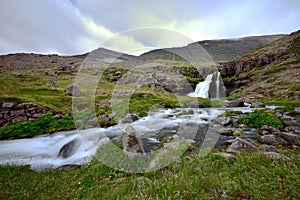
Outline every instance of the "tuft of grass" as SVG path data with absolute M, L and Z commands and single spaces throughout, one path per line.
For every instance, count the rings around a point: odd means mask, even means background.
M 272 126 L 278 128 L 283 128 L 284 125 L 280 118 L 279 118 L 272 113 L 262 109 L 257 109 L 247 115 L 243 117 L 239 118 L 239 122 L 255 128 L 259 128 L 265 125 Z

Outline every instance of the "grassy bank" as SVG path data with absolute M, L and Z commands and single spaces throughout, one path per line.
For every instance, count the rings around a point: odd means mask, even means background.
M 130 174 L 113 170 L 95 160 L 87 165 L 77 169 L 67 171 L 55 170 L 40 172 L 31 171 L 28 166 L 19 167 L 3 166 L 0 167 L 0 198 L 3 199 L 118 199 L 220 199 L 228 197 L 235 199 L 297 199 L 300 197 L 298 192 L 300 185 L 299 177 L 300 173 L 300 160 L 295 155 L 300 153 L 299 150 L 293 150 L 287 154 L 294 160 L 291 162 L 286 162 L 279 160 L 274 160 L 267 158 L 261 153 L 256 153 L 245 155 L 237 155 L 235 160 L 229 162 L 225 159 L 211 153 L 203 159 L 197 154 L 192 154 L 186 155 L 167 167 L 155 172 L 151 172 L 143 174 Z

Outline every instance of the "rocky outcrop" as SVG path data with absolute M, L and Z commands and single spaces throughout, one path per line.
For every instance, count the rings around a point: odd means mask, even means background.
M 25 103 L 19 104 L 16 102 L 3 102 L 0 111 L 0 127 L 2 127 L 8 124 L 11 124 L 27 120 L 33 121 L 37 119 L 42 117 L 42 116 L 50 111 L 49 107 L 43 106 L 45 107 L 41 107 L 36 104 L 32 103 Z

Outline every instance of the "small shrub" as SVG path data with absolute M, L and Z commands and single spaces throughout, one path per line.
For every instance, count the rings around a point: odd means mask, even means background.
M 276 116 L 272 113 L 268 112 L 264 110 L 255 110 L 251 113 L 250 113 L 244 117 L 240 118 L 239 121 L 239 122 L 255 128 L 259 128 L 265 125 L 272 126 L 278 128 L 283 128 L 283 122 Z

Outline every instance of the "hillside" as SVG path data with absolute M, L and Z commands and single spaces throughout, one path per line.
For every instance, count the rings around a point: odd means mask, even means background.
M 264 102 L 273 103 L 278 103 L 282 102 L 293 103 L 299 106 L 300 92 L 300 31 L 297 31 L 283 38 L 240 58 L 234 61 L 220 64 L 219 68 L 222 74 L 223 80 L 229 92 L 233 98 L 240 97 L 251 100 L 256 99 Z
M 235 39 L 207 40 L 201 41 L 194 43 L 188 45 L 184 47 L 173 48 L 159 49 L 147 52 L 138 57 L 140 59 L 149 60 L 153 59 L 172 60 L 182 60 L 182 58 L 187 58 L 191 60 L 201 60 L 201 57 L 207 57 L 206 53 L 207 52 L 213 61 L 218 62 L 224 61 L 228 61 L 236 59 L 247 53 L 254 51 L 258 48 L 268 44 L 285 36 L 286 35 L 266 35 L 264 36 L 257 36 L 247 37 Z M 203 53 L 203 49 L 207 51 Z

